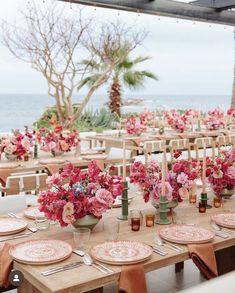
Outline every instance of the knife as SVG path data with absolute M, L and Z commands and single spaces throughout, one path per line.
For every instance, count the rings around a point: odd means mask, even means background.
M 27 232 L 27 233 L 15 236 L 11 236 L 0 238 L 0 242 L 3 242 L 4 241 L 16 239 L 30 236 L 32 233 L 33 232 Z
M 59 266 L 45 271 L 43 271 L 40 273 L 44 276 L 46 276 L 59 272 L 71 269 L 76 268 L 82 265 L 82 262 L 72 262 L 74 263 L 70 263 L 63 266 Z

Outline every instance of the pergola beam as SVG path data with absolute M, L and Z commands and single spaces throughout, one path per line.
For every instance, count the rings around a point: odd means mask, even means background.
M 215 8 L 201 6 L 193 4 L 186 3 L 169 0 L 61 0 L 59 1 L 71 2 L 79 4 L 95 6 L 99 7 L 115 9 L 128 11 L 132 11 L 149 14 L 163 16 L 178 18 L 187 19 L 195 21 L 200 21 L 221 24 L 235 26 L 235 12 L 231 11 L 222 11 L 218 12 Z M 224 2 L 228 2 L 230 0 L 224 0 Z

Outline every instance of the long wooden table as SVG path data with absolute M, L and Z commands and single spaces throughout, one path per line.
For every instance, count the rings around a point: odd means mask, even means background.
M 97 289 L 96 292 L 102 292 L 101 288 L 110 283 L 118 281 L 122 267 L 107 265 L 115 272 L 111 274 L 106 275 L 91 267 L 83 265 L 81 267 L 46 277 L 41 276 L 41 271 L 57 266 L 55 265 L 39 266 L 25 265 L 14 261 L 14 268 L 20 270 L 24 275 L 25 279 L 22 285 L 18 288 L 18 292 L 23 293 L 50 293 L 54 292 L 58 293 L 67 292 L 65 293 L 85 292 Z M 213 208 L 209 210 L 204 214 L 199 214 L 198 210 L 195 205 L 187 202 L 180 203 L 173 213 L 173 217 L 174 221 L 185 221 L 190 224 L 195 224 L 210 229 L 210 217 L 212 214 L 219 213 L 226 210 L 235 210 L 235 198 L 231 198 L 225 202 L 222 208 L 217 209 Z M 179 253 L 169 250 L 167 256 L 163 257 L 154 253 L 151 258 L 143 263 L 144 268 L 146 272 L 152 271 L 168 265 L 176 264 L 189 259 L 187 246 L 182 245 L 183 251 Z M 120 223 L 120 232 L 119 239 L 141 241 L 153 246 L 154 235 L 162 226 L 156 225 L 151 228 L 145 227 L 144 223 L 139 232 L 132 232 L 127 220 Z M 60 239 L 69 243 L 74 247 L 73 238 L 74 227 L 61 228 L 52 225 L 50 231 L 39 231 L 31 235 L 28 239 Z M 116 216 L 121 213 L 121 209 L 119 208 L 107 212 L 104 217 L 95 228 L 92 232 L 89 245 L 92 246 L 100 242 L 104 241 L 102 227 L 102 221 L 111 216 Z M 150 203 L 144 205 L 142 196 L 137 195 L 130 204 L 128 209 L 138 209 L 142 210 L 143 214 L 155 210 Z M 225 239 L 215 236 L 213 243 L 215 251 L 234 246 L 235 244 L 235 235 Z M 82 259 L 74 254 L 69 258 L 60 264 L 65 264 L 74 261 L 79 261 Z M 23 241 L 19 239 L 10 241 L 12 243 L 18 243 Z
M 123 142 L 126 141 L 126 148 L 130 147 L 130 149 L 134 149 L 131 147 L 138 147 L 141 151 L 141 148 L 145 142 L 155 140 L 164 140 L 168 143 L 172 139 L 177 139 L 188 138 L 193 143 L 196 138 L 205 137 L 211 137 L 215 138 L 219 136 L 224 135 L 234 134 L 234 131 L 221 130 L 215 131 L 208 131 L 205 130 L 201 131 L 190 132 L 190 131 L 183 133 L 178 133 L 174 131 L 167 131 L 161 135 L 156 132 L 148 133 L 144 133 L 140 136 L 132 136 L 125 134 L 120 135 L 122 136 L 116 135 L 110 135 L 98 134 L 94 136 L 87 136 L 87 138 L 96 142 L 98 141 L 103 143 L 104 141 L 105 145 L 106 153 L 108 153 L 111 147 L 119 148 L 123 148 Z

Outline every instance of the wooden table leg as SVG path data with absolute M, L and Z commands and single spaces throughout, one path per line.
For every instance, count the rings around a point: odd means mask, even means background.
M 175 266 L 175 271 L 176 273 L 181 272 L 184 268 L 184 262 L 178 262 L 180 263 L 176 263 Z
M 24 279 L 20 286 L 17 287 L 17 293 L 42 293 L 44 292 L 40 291 L 36 288 L 30 283 L 25 279 Z
M 224 274 L 232 271 L 235 270 L 235 246 L 233 246 L 215 252 L 217 265 L 218 271 L 218 275 L 222 275 Z

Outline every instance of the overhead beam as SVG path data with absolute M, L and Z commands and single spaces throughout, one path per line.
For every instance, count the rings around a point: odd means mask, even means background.
M 229 11 L 224 11 L 218 12 L 213 8 L 207 7 L 169 0 L 104 0 L 61 0 L 59 1 L 71 2 L 79 4 L 108 8 L 129 11 L 133 11 L 141 13 L 163 16 L 178 18 L 214 23 L 235 26 L 235 12 Z
M 222 10 L 226 9 L 233 8 L 235 7 L 235 0 L 199 0 L 190 2 L 192 4 L 204 6 L 213 8 Z

